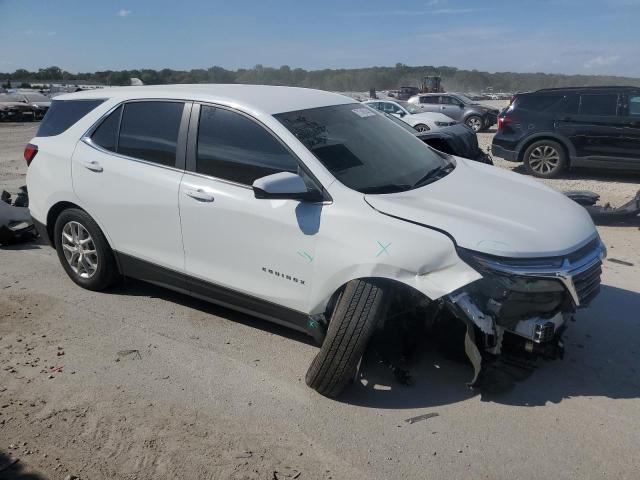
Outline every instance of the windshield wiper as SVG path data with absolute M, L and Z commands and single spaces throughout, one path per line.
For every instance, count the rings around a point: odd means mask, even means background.
M 413 186 L 404 184 L 383 184 L 385 185 L 380 185 L 365 187 L 360 189 L 360 193 L 371 194 L 376 194 L 395 193 L 409 190 Z
M 414 189 L 423 186 L 439 179 L 445 176 L 452 171 L 456 166 L 452 163 L 448 163 L 439 167 L 438 167 L 431 170 L 425 175 L 416 182 L 411 188 Z

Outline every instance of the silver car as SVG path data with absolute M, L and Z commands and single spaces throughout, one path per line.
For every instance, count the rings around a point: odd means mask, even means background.
M 418 106 L 425 111 L 442 113 L 451 118 L 465 123 L 475 131 L 480 132 L 486 130 L 497 123 L 498 110 L 493 108 L 482 105 L 461 94 L 455 93 L 429 93 L 425 94 L 419 94 L 410 98 L 408 102 Z

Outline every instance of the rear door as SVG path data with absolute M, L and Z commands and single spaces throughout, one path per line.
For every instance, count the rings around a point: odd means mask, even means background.
M 251 185 L 255 179 L 283 171 L 299 173 L 299 161 L 286 146 L 258 121 L 240 112 L 224 107 L 196 104 L 192 115 L 186 173 L 181 185 L 179 199 L 184 245 L 188 286 L 194 293 L 258 313 L 267 311 L 270 318 L 295 323 L 300 319 L 299 312 L 308 311 L 308 302 L 313 276 L 316 242 L 323 205 L 289 200 L 268 200 L 255 198 Z M 278 306 L 288 307 L 283 312 Z
M 74 189 L 83 206 L 103 229 L 120 255 L 125 273 L 131 262 L 148 270 L 151 263 L 180 273 L 185 269 L 178 206 L 178 194 L 183 171 L 186 136 L 191 102 L 149 100 L 124 103 L 113 110 L 77 145 L 72 162 L 72 173 Z M 153 280 L 146 274 L 137 274 L 142 277 Z
M 617 93 L 591 93 L 568 97 L 563 112 L 559 114 L 556 123 L 556 130 L 568 138 L 574 147 L 576 155 L 579 159 L 595 161 L 616 159 L 620 157 L 623 151 L 622 138 L 623 117 L 621 115 L 621 99 Z

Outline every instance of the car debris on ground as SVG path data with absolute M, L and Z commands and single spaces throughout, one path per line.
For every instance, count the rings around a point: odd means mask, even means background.
M 37 236 L 37 232 L 31 218 L 28 208 L 28 195 L 26 186 L 23 186 L 12 202 L 12 195 L 8 192 L 3 190 L 0 196 L 0 245 L 6 245 L 16 243 L 33 239 Z
M 609 202 L 604 205 L 596 205 L 600 198 L 599 194 L 589 191 L 583 190 L 569 191 L 564 192 L 565 195 L 585 208 L 596 223 L 609 223 L 623 221 L 635 218 L 640 215 L 640 191 L 637 192 L 633 199 L 618 207 L 612 207 Z

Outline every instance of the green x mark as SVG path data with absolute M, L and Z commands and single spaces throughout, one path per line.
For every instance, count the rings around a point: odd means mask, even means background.
M 383 252 L 389 255 L 388 248 L 391 244 L 391 242 L 386 245 L 383 244 L 379 241 L 377 241 L 378 245 L 380 246 L 380 250 L 377 254 L 376 257 L 379 257 Z
M 310 263 L 315 259 L 305 251 L 301 251 L 303 252 L 298 251 L 297 253 L 309 263 Z

